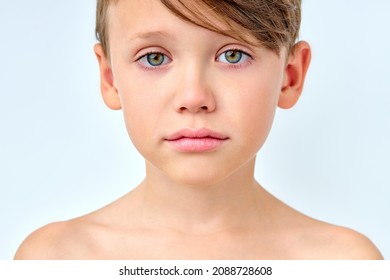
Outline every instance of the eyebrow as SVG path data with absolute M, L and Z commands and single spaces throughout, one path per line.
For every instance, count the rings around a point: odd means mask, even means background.
M 169 40 L 173 40 L 174 36 L 166 32 L 162 31 L 152 31 L 148 32 L 141 32 L 137 33 L 126 41 L 131 42 L 139 40 L 143 40 L 154 39 L 156 38 L 159 39 L 168 38 Z

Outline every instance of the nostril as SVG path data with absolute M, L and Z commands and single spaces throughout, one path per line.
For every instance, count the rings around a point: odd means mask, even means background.
M 197 108 L 199 109 L 191 108 L 187 107 L 183 106 L 184 107 L 180 107 L 179 111 L 182 112 L 186 111 L 187 110 L 191 112 L 207 111 L 209 110 L 208 107 L 209 106 L 201 106 Z

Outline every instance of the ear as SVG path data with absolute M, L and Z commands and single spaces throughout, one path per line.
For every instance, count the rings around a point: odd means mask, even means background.
M 282 88 L 279 98 L 278 106 L 284 109 L 288 109 L 295 105 L 299 98 L 303 89 L 306 74 L 310 64 L 311 58 L 311 50 L 309 45 L 307 42 L 301 41 L 296 44 L 292 49 L 287 60 L 284 72 L 284 76 Z
M 110 63 L 104 52 L 101 44 L 96 44 L 94 47 L 94 51 L 98 60 L 99 65 L 100 69 L 100 81 L 101 93 L 104 101 L 107 106 L 113 110 L 117 110 L 121 109 L 121 104 L 119 96 L 116 88 L 114 84 L 114 79 Z

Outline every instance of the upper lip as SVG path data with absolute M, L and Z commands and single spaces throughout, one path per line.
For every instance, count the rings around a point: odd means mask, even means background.
M 170 135 L 166 138 L 166 140 L 171 141 L 177 140 L 183 138 L 213 138 L 223 140 L 230 138 L 225 135 L 221 133 L 205 128 L 197 129 L 198 130 L 189 129 L 185 128 L 187 129 L 182 129 Z

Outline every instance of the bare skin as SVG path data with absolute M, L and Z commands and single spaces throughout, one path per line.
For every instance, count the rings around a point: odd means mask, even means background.
M 167 259 L 184 259 L 188 260 L 207 259 L 318 259 L 364 259 L 384 259 L 370 240 L 353 230 L 332 225 L 313 219 L 298 212 L 274 197 L 254 181 L 253 185 L 248 188 L 253 196 L 249 199 L 243 194 L 242 202 L 246 201 L 246 206 L 238 203 L 231 209 L 213 209 L 212 205 L 204 204 L 205 217 L 198 210 L 190 211 L 193 205 L 177 202 L 164 213 L 157 214 L 158 209 L 151 209 L 147 207 L 148 188 L 144 183 L 134 190 L 108 206 L 85 216 L 68 221 L 51 224 L 40 229 L 27 238 L 16 254 L 15 259 Z M 177 216 L 167 216 L 169 210 Z M 183 215 L 177 217 L 178 209 Z M 239 211 L 236 213 L 228 212 L 235 209 Z M 165 201 L 167 206 L 173 201 Z
M 94 47 L 100 66 L 102 95 L 105 102 L 111 109 L 122 109 L 130 138 L 146 160 L 146 178 L 137 188 L 113 203 L 90 214 L 68 221 L 51 224 L 36 231 L 25 240 L 16 254 L 15 259 L 382 259 L 381 254 L 367 238 L 351 230 L 321 222 L 308 217 L 291 208 L 270 194 L 255 181 L 254 174 L 256 154 L 264 143 L 271 127 L 276 107 L 289 108 L 296 103 L 302 91 L 305 75 L 310 63 L 310 46 L 304 42 L 298 43 L 288 55 L 285 49 L 278 54 L 199 27 L 177 18 L 158 1 L 145 0 L 121 1 L 109 11 L 110 57 L 106 56 L 99 44 Z M 205 127 L 218 131 L 227 136 L 222 145 L 210 151 L 179 151 L 167 141 L 167 136 L 182 128 L 199 129 Z M 151 66 L 146 58 L 151 53 L 156 58 L 163 58 L 161 65 Z M 234 64 L 227 61 L 229 51 L 241 56 Z
M 258 195 L 264 202 L 254 211 L 240 223 L 233 227 L 211 231 L 203 230 L 200 223 L 192 232 L 188 228 L 162 227 L 155 221 L 147 225 L 142 220 L 142 208 L 137 201 L 144 195 L 141 188 L 134 191 L 123 197 L 114 203 L 96 212 L 70 221 L 55 223 L 42 228 L 27 238 L 14 258 L 17 259 L 158 259 L 290 259 L 383 259 L 376 247 L 365 237 L 349 229 L 335 226 L 312 219 L 292 209 L 268 193 L 258 186 Z

